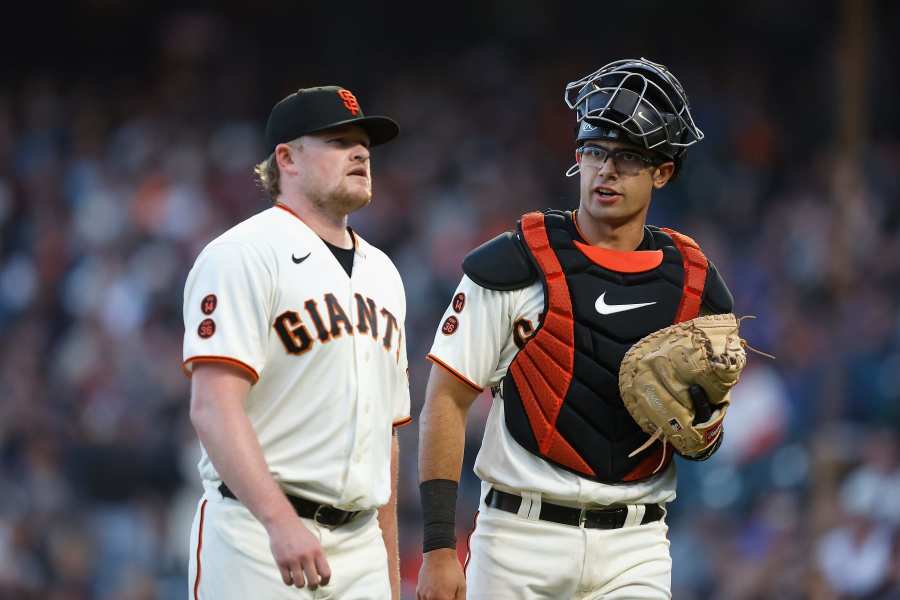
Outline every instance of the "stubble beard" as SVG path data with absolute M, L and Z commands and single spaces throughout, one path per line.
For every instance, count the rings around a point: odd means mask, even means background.
M 370 203 L 372 194 L 370 190 L 351 189 L 343 183 L 329 193 L 317 197 L 312 199 L 313 203 L 319 210 L 341 216 L 348 215 L 364 207 Z

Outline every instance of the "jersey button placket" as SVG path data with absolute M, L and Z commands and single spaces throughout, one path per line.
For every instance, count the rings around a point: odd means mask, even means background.
M 355 417 L 355 433 L 352 444 L 349 470 L 346 493 L 352 497 L 364 487 L 367 477 L 362 466 L 365 459 L 367 427 L 363 413 L 363 407 L 365 403 L 365 390 L 369 388 L 365 375 L 366 369 L 362 368 L 365 362 L 363 349 L 365 342 L 357 329 L 352 337 L 355 377 L 356 384 L 354 392 L 354 400 L 352 410 Z M 350 306 L 355 306 L 355 291 L 354 279 L 351 275 L 348 295 Z M 354 258 L 360 258 L 358 251 Z M 360 317 L 357 313 L 354 322 Z M 358 322 L 353 326 L 356 330 Z M 359 270 L 355 267 L 354 273 Z

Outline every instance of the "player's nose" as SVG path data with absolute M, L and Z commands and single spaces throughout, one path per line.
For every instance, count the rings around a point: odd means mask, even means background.
M 618 177 L 618 173 L 615 166 L 615 161 L 610 157 L 609 157 L 596 169 L 596 177 L 604 181 L 610 179 L 614 179 Z
M 352 160 L 357 161 L 364 162 L 370 159 L 370 153 L 368 148 L 361 144 L 359 144 L 355 147 L 351 156 Z

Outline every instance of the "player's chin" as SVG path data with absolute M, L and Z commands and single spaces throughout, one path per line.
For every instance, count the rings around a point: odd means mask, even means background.
M 600 199 L 593 195 L 586 203 L 584 207 L 591 216 L 598 218 L 613 216 L 628 212 L 624 200 L 620 195 L 611 201 L 607 199 Z
M 371 189 L 367 186 L 346 186 L 338 196 L 338 201 L 344 212 L 348 214 L 364 207 L 370 203 L 372 196 Z
M 640 211 L 631 206 L 626 202 L 618 202 L 611 204 L 603 204 L 590 201 L 586 203 L 582 203 L 581 207 L 587 214 L 593 220 L 616 226 L 631 222 L 635 219 L 640 218 Z
M 345 194 L 355 196 L 364 197 L 368 200 L 371 199 L 372 191 L 371 181 L 367 178 L 358 176 L 351 176 L 346 180 L 342 186 Z

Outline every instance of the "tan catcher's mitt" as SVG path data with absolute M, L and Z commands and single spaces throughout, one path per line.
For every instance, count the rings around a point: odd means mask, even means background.
M 624 404 L 635 421 L 652 438 L 630 455 L 635 456 L 661 437 L 681 454 L 690 457 L 701 456 L 714 445 L 722 434 L 722 425 L 730 400 L 730 390 L 737 382 L 747 360 L 743 344 L 738 332 L 739 323 L 733 314 L 704 316 L 672 325 L 646 336 L 631 347 L 622 360 L 619 373 L 619 387 Z

